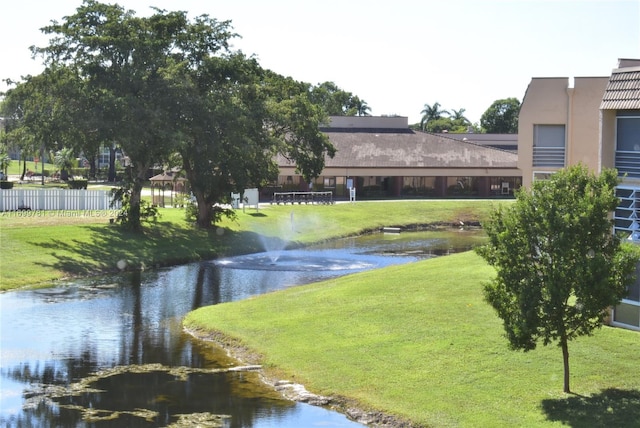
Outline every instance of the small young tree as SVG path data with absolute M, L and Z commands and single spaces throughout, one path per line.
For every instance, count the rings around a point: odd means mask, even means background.
M 570 392 L 568 342 L 578 336 L 589 335 L 604 322 L 609 307 L 617 304 L 626 294 L 628 284 L 632 283 L 639 252 L 630 244 L 621 244 L 620 238 L 612 233 L 611 213 L 618 205 L 614 190 L 618 182 L 616 170 L 605 170 L 598 177 L 581 164 L 557 172 L 548 181 L 535 181 L 530 190 L 520 189 L 514 204 L 494 211 L 485 227 L 490 241 L 476 251 L 497 270 L 495 279 L 483 285 L 485 298 L 495 309 L 502 320 L 511 348 L 525 351 L 534 350 L 539 340 L 545 345 L 556 342 L 562 349 L 564 368 L 564 392 Z
M 74 167 L 74 154 L 72 148 L 63 147 L 63 148 L 55 152 L 53 156 L 53 162 L 56 167 L 60 170 L 60 179 L 66 182 L 69 178 L 69 174 L 70 170 Z
M 9 167 L 11 163 L 11 159 L 9 155 L 8 156 L 8 151 L 6 145 L 2 144 L 0 144 L 0 173 L 2 173 L 2 177 L 0 177 L 0 179 L 5 180 L 7 180 L 8 167 Z

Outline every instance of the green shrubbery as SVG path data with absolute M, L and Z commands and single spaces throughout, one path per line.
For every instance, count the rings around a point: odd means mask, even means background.
M 88 181 L 87 179 L 79 177 L 72 177 L 74 178 L 68 180 L 67 184 L 68 184 L 69 189 L 87 189 Z

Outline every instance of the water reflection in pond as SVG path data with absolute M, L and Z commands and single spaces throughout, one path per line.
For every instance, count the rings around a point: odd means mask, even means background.
M 185 265 L 169 269 L 79 280 L 48 289 L 17 291 L 0 295 L 0 425 L 20 427 L 137 427 L 170 426 L 182 418 L 199 418 L 212 426 L 257 428 L 315 426 L 342 427 L 361 426 L 334 412 L 285 400 L 259 380 L 259 374 L 254 371 L 225 371 L 236 364 L 222 350 L 202 344 L 182 332 L 180 321 L 188 311 L 206 305 L 230 301 L 324 278 L 413 260 L 436 253 L 469 248 L 477 239 L 478 233 L 455 233 L 454 238 L 466 236 L 463 244 L 431 233 L 427 234 L 378 235 L 335 241 L 315 248 L 279 254 L 281 264 L 292 264 L 290 269 L 273 268 L 276 261 L 259 260 L 264 254 Z M 186 419 L 183 426 L 194 426 L 194 419 Z M 270 267 L 250 266 L 263 262 Z

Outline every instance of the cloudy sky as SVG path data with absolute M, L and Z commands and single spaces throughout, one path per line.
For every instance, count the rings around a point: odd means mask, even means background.
M 262 66 L 284 75 L 314 84 L 331 81 L 367 102 L 373 115 L 395 114 L 409 117 L 409 123 L 418 122 L 424 105 L 439 102 L 444 109 L 466 109 L 466 116 L 473 122 L 478 122 L 483 112 L 497 99 L 515 97 L 521 101 L 531 77 L 608 76 L 617 65 L 618 58 L 640 58 L 640 0 L 397 0 L 393 1 L 367 0 L 118 0 L 104 3 L 117 3 L 141 16 L 149 14 L 151 5 L 162 9 L 187 11 L 191 17 L 206 14 L 219 20 L 231 20 L 234 30 L 242 37 L 233 42 L 234 47 L 257 57 Z M 18 79 L 23 75 L 40 73 L 42 67 L 40 62 L 31 58 L 28 47 L 32 45 L 44 46 L 48 40 L 38 30 L 50 22 L 74 13 L 81 0 L 18 0 L 4 3 L 0 12 L 0 78 Z

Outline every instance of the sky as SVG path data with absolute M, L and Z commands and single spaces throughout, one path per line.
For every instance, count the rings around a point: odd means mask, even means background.
M 444 110 L 465 109 L 465 116 L 473 123 L 479 122 L 481 115 L 498 99 L 514 97 L 521 101 L 532 77 L 608 76 L 617 66 L 618 58 L 640 58 L 640 0 L 309 0 L 104 0 L 103 3 L 117 3 L 141 16 L 150 15 L 152 6 L 171 11 L 186 11 L 191 18 L 204 14 L 221 21 L 229 20 L 234 30 L 240 37 L 232 41 L 233 47 L 257 58 L 262 67 L 292 78 L 314 84 L 330 81 L 366 102 L 372 115 L 396 115 L 408 117 L 409 124 L 419 122 L 425 105 L 438 102 Z M 41 73 L 41 60 L 32 58 L 28 46 L 46 46 L 47 38 L 38 29 L 74 13 L 82 0 L 16 0 L 5 2 L 0 11 L 0 79 L 19 80 L 21 76 Z M 0 92 L 8 87 L 2 81 Z

